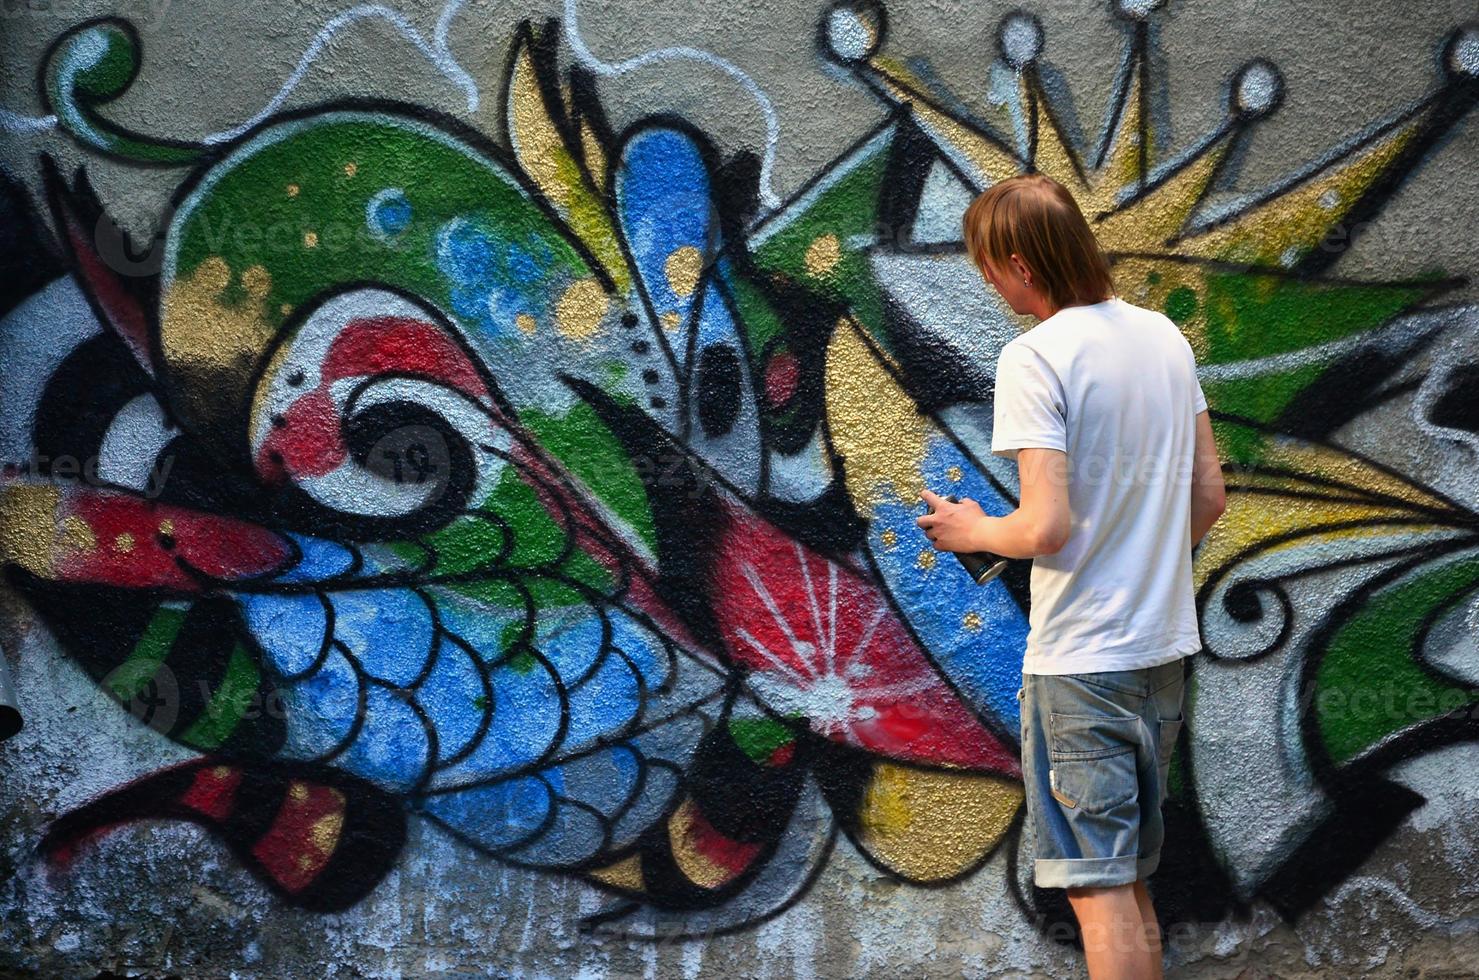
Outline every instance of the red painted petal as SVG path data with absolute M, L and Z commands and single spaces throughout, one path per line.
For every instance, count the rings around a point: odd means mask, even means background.
M 376 376 L 390 373 L 417 375 L 442 381 L 475 397 L 487 398 L 487 389 L 471 360 L 458 344 L 438 325 L 409 317 L 380 316 L 359 318 L 348 323 L 331 345 L 321 369 L 321 384 L 326 386 L 343 377 Z
M 849 740 L 875 753 L 912 761 L 946 763 L 992 773 L 1021 777 L 1017 752 L 1002 740 L 990 733 L 952 691 L 942 685 L 921 697 L 881 701 L 864 698 L 858 703 L 865 715 L 870 708 L 876 715 L 852 722 Z
M 734 507 L 726 534 L 716 552 L 712 598 L 730 657 L 753 673 L 751 687 L 774 711 L 807 717 L 813 730 L 830 739 L 893 758 L 1019 775 L 1015 749 L 990 731 L 944 680 L 889 604 L 883 591 L 856 569 L 821 556 L 755 515 Z
M 789 352 L 780 352 L 772 357 L 766 365 L 764 373 L 764 389 L 767 402 L 773 408 L 784 407 L 794 395 L 799 382 L 800 370 L 796 357 Z
M 690 880 L 708 889 L 717 889 L 729 883 L 746 870 L 761 852 L 763 846 L 760 842 L 742 841 L 731 838 L 714 827 L 691 798 L 684 800 L 669 819 L 669 841 L 674 861 Z

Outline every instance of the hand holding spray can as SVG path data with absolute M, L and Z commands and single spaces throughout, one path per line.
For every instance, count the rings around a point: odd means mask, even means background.
M 984 585 L 996 577 L 1007 567 L 1008 559 L 990 552 L 954 553 L 956 558 L 975 582 L 979 585 Z M 951 495 L 945 498 L 952 503 L 960 503 L 959 496 Z M 933 513 L 935 508 L 927 505 L 929 513 Z

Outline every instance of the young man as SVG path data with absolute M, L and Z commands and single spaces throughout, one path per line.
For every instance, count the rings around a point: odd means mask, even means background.
M 1192 350 L 1175 324 L 1161 313 L 1132 305 L 1116 295 L 1107 259 L 1072 196 L 1062 185 L 1039 173 L 1001 181 L 975 199 L 964 214 L 964 243 L 980 271 L 1014 310 L 1042 321 L 1004 345 L 996 370 L 992 453 L 1017 459 L 1020 506 L 1005 517 L 988 516 L 969 498 L 955 504 L 925 490 L 934 512 L 918 520 L 936 549 L 1033 559 L 1029 627 L 1021 690 L 1021 741 L 1027 811 L 1035 836 L 1034 878 L 1040 887 L 1064 887 L 1079 924 L 1092 980 L 1161 976 L 1160 934 L 1144 879 L 1158 866 L 1163 832 L 1161 808 L 1169 762 L 1180 729 L 1185 657 L 1201 648 L 1193 594 L 1191 551 L 1224 510 L 1224 483 Z

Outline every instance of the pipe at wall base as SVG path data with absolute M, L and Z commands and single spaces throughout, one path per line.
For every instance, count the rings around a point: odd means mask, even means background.
M 3 652 L 0 650 L 0 741 L 10 738 L 22 729 L 23 722 L 11 680 L 8 664 Z

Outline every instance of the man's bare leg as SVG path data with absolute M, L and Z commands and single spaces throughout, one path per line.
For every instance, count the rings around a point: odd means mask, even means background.
M 1133 886 L 1144 929 L 1155 963 L 1155 970 L 1152 980 L 1161 980 L 1163 973 L 1163 950 L 1160 930 L 1157 917 L 1144 879 L 1135 881 Z
M 1149 939 L 1135 885 L 1094 888 L 1068 888 L 1067 895 L 1079 923 L 1090 980 L 1143 980 L 1161 975 L 1159 942 Z M 1151 924 L 1156 923 L 1152 913 Z

